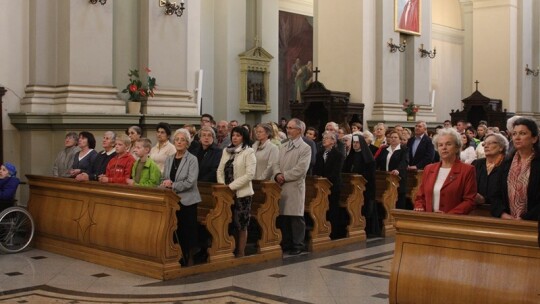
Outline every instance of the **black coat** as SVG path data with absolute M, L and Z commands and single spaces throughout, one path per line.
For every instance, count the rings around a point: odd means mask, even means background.
M 433 162 L 435 151 L 433 144 L 428 135 L 424 135 L 421 140 L 417 148 L 414 157 L 413 154 L 413 146 L 415 137 L 410 138 L 407 145 L 409 152 L 409 162 L 410 166 L 416 166 L 420 170 L 424 169 L 425 166 Z
M 89 180 L 97 181 L 99 176 L 106 173 L 106 169 L 109 162 L 109 161 L 118 153 L 114 152 L 109 155 L 104 151 L 100 151 L 102 152 L 99 152 L 93 164 L 92 165 L 92 170 L 90 174 L 89 172 Z
M 366 155 L 368 152 L 371 156 L 371 151 L 368 150 L 365 155 L 362 151 L 357 152 L 352 149 L 347 157 L 344 162 L 342 172 L 347 173 L 354 173 L 362 175 L 366 180 L 366 189 L 364 192 L 364 202 L 365 204 L 370 201 L 375 201 L 375 188 L 376 190 L 375 176 L 376 164 L 372 156 L 370 158 Z
M 527 188 L 527 212 L 521 217 L 525 220 L 539 220 L 540 214 L 540 155 L 537 154 L 531 162 L 529 181 Z M 505 160 L 501 166 L 501 177 L 499 185 L 502 191 L 502 199 L 495 202 L 495 205 L 492 210 L 492 215 L 499 218 L 503 212 L 510 213 L 508 191 L 508 183 L 507 185 L 509 171 L 513 158 L 512 157 Z
M 219 165 L 222 155 L 222 149 L 218 147 L 214 143 L 205 150 L 204 151 L 201 144 L 200 148 L 196 152 L 195 156 L 197 157 L 198 161 L 199 170 L 198 181 L 204 182 L 208 182 L 217 183 L 217 169 Z
M 399 193 L 406 193 L 407 189 L 407 169 L 409 162 L 409 155 L 407 146 L 403 145 L 400 145 L 400 150 L 396 150 L 392 155 L 389 163 L 388 170 L 386 170 L 386 165 L 387 157 L 389 153 L 387 149 L 383 149 L 377 159 L 377 169 L 383 171 L 389 171 L 398 170 L 400 179 Z
M 342 184 L 341 173 L 343 164 L 344 156 L 339 152 L 335 146 L 329 151 L 325 162 L 323 157 L 324 151 L 319 151 L 316 156 L 316 161 L 313 173 L 315 175 L 327 178 L 332 184 L 331 189 L 331 193 L 329 199 L 330 204 L 339 204 L 339 200 L 341 191 Z
M 502 194 L 501 182 L 502 174 L 502 164 L 494 168 L 490 174 L 487 173 L 486 158 L 473 160 L 472 164 L 476 170 L 477 192 L 483 196 L 485 200 L 485 204 L 491 205 L 492 212 L 496 209 L 492 208 L 495 206 L 494 202 L 500 201 Z

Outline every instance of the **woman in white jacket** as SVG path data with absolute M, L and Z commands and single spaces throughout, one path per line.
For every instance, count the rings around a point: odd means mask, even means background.
M 242 257 L 245 253 L 245 248 L 247 241 L 247 230 L 249 223 L 251 207 L 252 197 L 254 193 L 251 180 L 252 181 L 255 175 L 256 167 L 256 159 L 254 151 L 250 146 L 250 139 L 249 132 L 244 128 L 239 126 L 232 129 L 231 134 L 231 145 L 224 149 L 220 163 L 217 172 L 217 182 L 228 185 L 230 189 L 236 193 L 233 214 L 233 220 L 235 228 L 235 240 L 237 245 L 236 252 L 236 257 Z

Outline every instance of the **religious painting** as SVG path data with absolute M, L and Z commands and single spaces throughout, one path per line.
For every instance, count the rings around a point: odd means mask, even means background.
M 313 17 L 283 11 L 279 11 L 279 16 L 279 116 L 282 117 L 290 118 L 290 102 L 301 102 L 301 94 L 309 85 L 313 79 Z
M 247 90 L 248 101 L 247 99 L 248 104 L 266 104 L 266 94 L 264 82 L 264 72 L 256 71 L 248 71 Z
M 415 35 L 420 35 L 421 21 L 421 0 L 395 0 L 395 30 L 403 33 Z

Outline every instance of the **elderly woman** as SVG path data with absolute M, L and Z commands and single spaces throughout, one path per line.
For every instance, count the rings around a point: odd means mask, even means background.
M 345 149 L 345 153 L 344 157 L 345 157 L 350 153 L 352 145 L 352 134 L 346 134 L 340 139 L 343 144 Z
M 322 148 L 317 154 L 313 174 L 317 176 L 321 176 L 327 178 L 332 184 L 328 198 L 329 202 L 328 218 L 332 226 L 330 237 L 332 239 L 345 238 L 347 233 L 346 226 L 347 224 L 345 214 L 340 206 L 339 202 L 342 184 L 341 177 L 344 155 L 337 150 L 337 140 L 335 133 L 326 131 L 322 136 Z
M 407 145 L 408 141 L 411 137 L 412 135 L 412 131 L 408 128 L 404 128 L 402 132 L 401 133 L 402 137 L 401 138 L 401 144 L 406 145 Z
M 155 146 L 150 150 L 149 158 L 153 160 L 158 166 L 161 172 L 163 173 L 165 162 L 167 158 L 176 153 L 176 149 L 174 145 L 169 141 L 171 134 L 171 129 L 169 124 L 164 122 L 159 122 L 156 127 L 156 134 L 157 142 Z
M 377 151 L 378 149 L 379 148 L 374 145 L 373 146 L 374 136 L 370 131 L 366 130 L 362 132 L 363 136 L 363 137 L 368 146 L 368 147 L 372 154 L 373 156 Z
M 217 177 L 216 173 L 222 156 L 222 149 L 217 146 L 216 134 L 213 128 L 208 126 L 203 126 L 199 132 L 199 140 L 201 146 L 196 153 L 199 165 L 199 170 L 198 181 L 217 183 Z
M 245 248 L 247 241 L 247 229 L 249 224 L 252 198 L 254 193 L 251 180 L 252 181 L 255 175 L 257 162 L 254 151 L 249 145 L 250 141 L 249 132 L 244 126 L 236 126 L 231 131 L 231 144 L 223 150 L 223 154 L 217 172 L 218 183 L 222 183 L 228 185 L 231 190 L 235 192 L 235 199 L 233 211 L 233 220 L 235 228 L 235 240 L 237 245 L 236 252 L 236 257 L 243 257 L 245 253 Z
M 94 150 L 96 143 L 95 137 L 92 133 L 85 131 L 79 133 L 78 146 L 81 150 L 75 154 L 73 163 L 72 168 L 69 172 L 70 176 L 78 180 L 82 180 L 80 178 L 76 178 L 81 174 L 85 174 L 92 177 L 94 163 L 97 157 L 97 152 Z
M 130 126 L 125 132 L 126 135 L 130 138 L 131 142 L 131 144 L 129 148 L 129 153 L 131 153 L 136 159 L 137 157 L 134 152 L 134 147 L 137 140 L 141 138 L 142 134 L 142 129 L 138 126 Z
M 440 156 L 440 162 L 427 165 L 424 169 L 422 181 L 419 187 L 414 204 L 414 211 L 437 212 L 455 214 L 467 214 L 473 210 L 475 206 L 475 199 L 477 191 L 475 168 L 470 165 L 462 163 L 459 158 L 460 151 L 463 144 L 459 133 L 453 129 L 440 129 L 434 137 L 433 142 L 436 150 Z
M 502 191 L 502 199 L 496 204 L 492 210 L 492 214 L 503 219 L 524 220 L 538 220 L 540 215 L 540 191 L 538 191 L 540 184 L 540 155 L 539 134 L 538 125 L 533 119 L 522 117 L 514 121 L 512 132 L 512 141 L 514 146 L 514 150 L 502 164 L 502 173 L 500 186 Z
M 375 174 L 376 164 L 370 149 L 362 136 L 358 135 L 352 135 L 352 149 L 349 154 L 345 159 L 343 166 L 342 172 L 347 173 L 354 173 L 362 175 L 367 180 L 366 189 L 364 192 L 364 204 L 362 213 L 366 218 L 366 233 L 370 236 L 380 236 L 381 232 L 381 227 L 379 221 L 376 202 L 375 201 Z M 368 131 L 364 131 L 365 134 Z
M 388 147 L 382 150 L 377 160 L 377 168 L 380 170 L 389 172 L 391 174 L 400 176 L 400 182 L 398 190 L 398 199 L 396 205 L 396 209 L 406 209 L 407 176 L 407 169 L 409 161 L 408 156 L 408 149 L 406 145 L 401 144 L 401 138 L 399 133 L 395 130 L 392 130 L 388 132 L 387 131 Z
M 460 160 L 465 163 L 467 164 L 471 164 L 477 157 L 475 148 L 476 147 L 471 145 L 472 139 L 464 133 L 463 132 L 460 136 L 461 141 L 462 145 L 460 155 Z
M 258 124 L 255 128 L 256 141 L 253 146 L 255 153 L 256 160 L 257 160 L 255 176 L 254 179 L 257 180 L 270 180 L 273 176 L 273 167 L 278 163 L 279 159 L 279 148 L 271 142 L 272 135 L 273 129 L 271 125 L 267 124 Z
M 485 158 L 473 160 L 472 165 L 476 168 L 477 194 L 475 200 L 478 205 L 487 204 L 493 207 L 493 202 L 498 200 L 502 196 L 501 192 L 500 181 L 502 172 L 501 167 L 505 155 L 508 148 L 508 140 L 500 134 L 490 134 L 484 137 L 483 147 L 484 145 Z
M 53 176 L 58 177 L 70 177 L 69 171 L 72 167 L 74 159 L 75 154 L 80 150 L 77 146 L 78 136 L 76 132 L 70 132 L 65 135 L 64 148 L 58 154 L 53 165 Z
M 176 215 L 177 217 L 179 241 L 183 256 L 181 263 L 185 266 L 189 266 L 193 265 L 193 259 L 198 239 L 197 207 L 201 199 L 197 184 L 197 179 L 199 171 L 197 158 L 187 151 L 191 141 L 191 137 L 189 131 L 185 129 L 178 129 L 174 134 L 174 145 L 176 149 L 175 154 L 166 159 L 164 170 L 161 180 L 161 187 L 172 189 L 177 194 L 180 196 L 180 202 L 181 206 Z
M 385 123 L 378 123 L 374 128 L 374 136 L 375 138 L 372 144 L 378 148 L 382 145 L 386 145 L 386 126 L 383 124 Z

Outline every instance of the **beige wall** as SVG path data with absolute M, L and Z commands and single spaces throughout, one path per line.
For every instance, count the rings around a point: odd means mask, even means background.
M 432 0 L 432 23 L 456 29 L 462 29 L 462 22 L 460 5 L 459 0 Z

